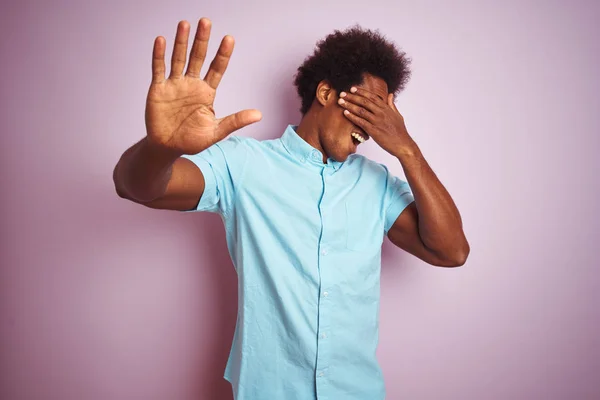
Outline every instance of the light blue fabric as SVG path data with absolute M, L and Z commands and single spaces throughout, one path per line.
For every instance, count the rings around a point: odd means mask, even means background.
M 323 164 L 321 153 L 297 135 L 295 126 L 289 125 L 280 138 L 260 141 L 251 138 L 231 136 L 196 155 L 185 156 L 201 168 L 207 185 L 196 210 L 219 213 L 225 225 L 228 249 L 238 276 L 239 304 L 235 334 L 224 376 L 232 385 L 236 400 L 376 400 L 385 398 L 384 382 L 375 354 L 378 338 L 381 245 L 385 235 L 404 208 L 414 200 L 408 183 L 390 174 L 387 167 L 355 153 L 342 163 L 329 159 L 327 164 Z

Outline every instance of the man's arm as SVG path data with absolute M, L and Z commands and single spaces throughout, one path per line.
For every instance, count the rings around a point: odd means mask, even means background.
M 113 178 L 117 194 L 121 197 L 152 208 L 185 211 L 195 209 L 204 190 L 205 183 L 203 173 L 191 161 L 152 145 L 145 137 L 130 148 L 122 155 L 113 172 Z
M 350 93 L 340 93 L 344 100 L 339 102 L 344 109 L 344 116 L 367 132 L 381 147 L 400 161 L 415 199 L 399 216 L 388 232 L 388 236 L 393 243 L 432 265 L 450 267 L 464 265 L 470 251 L 469 245 L 463 231 L 461 218 L 458 210 L 451 197 L 427 163 L 416 144 L 407 132 L 403 118 L 393 102 L 393 94 L 388 95 L 387 103 L 366 89 L 353 87 Z
M 415 144 L 411 151 L 406 148 L 395 153 L 403 167 L 407 180 L 415 199 L 398 217 L 388 232 L 388 237 L 392 243 L 428 263 L 433 265 L 445 267 L 454 267 L 464 265 L 470 251 L 469 245 L 464 234 L 460 214 L 450 195 L 430 167 Z
M 113 172 L 115 187 L 119 196 L 153 208 L 180 210 L 190 210 L 196 207 L 205 189 L 205 179 L 199 168 L 191 161 L 180 156 L 201 153 L 233 132 L 261 119 L 259 110 L 244 110 L 223 118 L 216 118 L 213 105 L 217 88 L 225 72 L 234 49 L 234 39 L 230 36 L 225 36 L 204 78 L 199 77 L 206 55 L 211 28 L 211 21 L 203 17 L 198 24 L 189 58 L 189 63 L 185 72 L 190 25 L 182 20 L 178 25 L 171 61 L 170 77 L 165 78 L 165 56 L 166 40 L 161 36 L 155 38 L 152 56 L 152 80 L 146 100 L 145 119 L 147 136 L 127 150 L 120 159 Z

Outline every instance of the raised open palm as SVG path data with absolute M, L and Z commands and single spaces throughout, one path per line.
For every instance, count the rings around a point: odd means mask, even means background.
M 226 69 L 233 51 L 234 39 L 230 36 L 224 37 L 204 79 L 200 79 L 200 72 L 206 56 L 211 26 L 210 20 L 203 18 L 199 21 L 191 52 L 187 70 L 184 76 L 190 25 L 185 21 L 181 21 L 178 25 L 171 63 L 170 77 L 165 80 L 165 52 L 166 40 L 160 36 L 155 39 L 153 51 L 152 72 L 153 79 L 147 96 L 145 116 L 147 134 L 150 141 L 177 153 L 186 154 L 196 154 L 221 140 L 234 131 L 260 120 L 262 114 L 257 110 L 245 110 L 223 118 L 216 118 L 213 106 L 217 88 Z

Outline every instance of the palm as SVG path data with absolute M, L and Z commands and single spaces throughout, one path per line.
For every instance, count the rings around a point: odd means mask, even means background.
M 152 142 L 181 154 L 195 154 L 209 147 L 234 131 L 261 119 L 258 110 L 245 110 L 224 118 L 216 118 L 213 106 L 216 90 L 226 68 L 233 50 L 233 40 L 229 37 L 224 38 L 205 78 L 199 80 L 199 75 L 206 53 L 210 31 L 210 21 L 203 18 L 199 23 L 186 74 L 182 75 L 187 53 L 187 41 L 189 27 L 185 21 L 179 24 L 171 64 L 171 73 L 168 79 L 164 78 L 164 43 L 161 37 L 156 39 L 153 56 L 153 80 L 147 95 L 145 119 L 148 137 Z
M 179 150 L 185 153 L 194 154 L 208 147 L 217 141 L 216 134 L 218 126 L 218 122 L 213 109 L 213 101 L 216 91 L 203 81 L 195 79 L 191 80 L 184 79 L 168 82 L 163 85 L 152 85 L 149 91 L 146 107 L 146 121 L 148 133 L 154 141 L 175 150 Z

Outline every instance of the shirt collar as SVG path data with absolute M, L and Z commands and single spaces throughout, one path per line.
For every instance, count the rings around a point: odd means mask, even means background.
M 321 167 L 331 167 L 335 170 L 337 170 L 341 167 L 343 163 L 328 157 L 327 164 L 324 164 L 322 160 L 323 157 L 321 152 L 312 146 L 296 133 L 297 125 L 288 125 L 288 126 L 281 137 L 281 140 L 286 149 L 303 163 L 309 163 L 318 165 Z

